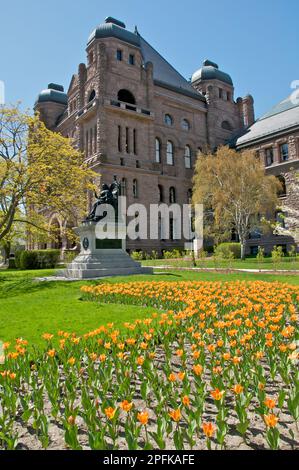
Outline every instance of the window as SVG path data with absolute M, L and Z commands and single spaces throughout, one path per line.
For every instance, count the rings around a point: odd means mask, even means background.
M 165 114 L 164 119 L 165 124 L 169 126 L 172 126 L 173 122 L 173 119 L 170 114 Z
M 90 134 L 90 153 L 93 154 L 93 130 L 91 127 L 90 131 L 89 136 Z
M 133 197 L 136 198 L 138 197 L 138 184 L 136 179 L 134 179 L 133 182 Z
M 162 185 L 158 185 L 158 192 L 159 202 L 163 202 L 164 198 L 163 187 Z
M 231 93 L 229 92 L 227 92 L 227 101 L 231 101 Z
M 96 153 L 97 149 L 97 127 L 95 124 L 94 129 L 94 153 Z
M 124 89 L 120 89 L 118 93 L 118 100 L 123 102 L 131 104 L 135 104 L 136 103 L 134 95 L 128 90 Z
M 184 153 L 185 167 L 186 169 L 190 169 L 191 167 L 191 150 L 189 145 L 187 145 L 186 144 Z
M 129 129 L 130 128 L 126 127 L 126 143 L 125 145 L 126 153 L 130 153 L 129 142 Z
M 135 128 L 133 131 L 133 152 L 136 156 L 137 154 L 137 132 Z
M 280 146 L 280 160 L 283 161 L 287 161 L 289 158 L 289 154 L 288 145 L 289 144 L 285 143 L 281 145 Z
M 272 148 L 267 148 L 265 152 L 265 166 L 269 166 L 273 164 L 274 160 L 273 152 L 273 148 L 271 147 Z
M 167 164 L 169 165 L 173 165 L 174 163 L 174 158 L 173 143 L 171 141 L 167 141 Z
M 122 61 L 122 50 L 118 49 L 116 55 L 116 57 L 118 61 Z
M 189 204 L 192 202 L 192 190 L 190 187 L 187 192 L 187 200 Z
M 183 130 L 188 131 L 190 130 L 190 124 L 188 120 L 186 119 L 182 119 L 181 126 Z
M 286 184 L 285 179 L 283 175 L 278 175 L 276 177 L 280 183 L 280 187 L 277 194 L 279 198 L 280 197 L 285 197 L 287 193 L 286 188 Z
M 94 99 L 96 95 L 95 90 L 92 90 L 89 96 L 88 101 L 89 102 L 90 102 Z
M 126 196 L 126 192 L 127 188 L 126 178 L 122 178 L 120 188 L 120 195 L 122 196 Z
M 140 164 L 139 160 L 136 160 L 136 168 L 140 168 Z
M 157 163 L 161 163 L 161 142 L 159 138 L 156 138 L 155 141 L 155 160 Z
M 169 226 L 170 236 L 170 240 L 174 240 L 174 221 L 172 216 L 170 216 L 169 221 Z
M 129 64 L 131 65 L 135 65 L 135 58 L 134 54 L 129 54 Z
M 232 129 L 232 128 L 231 124 L 227 121 L 223 121 L 221 125 L 222 129 L 223 129 L 231 131 Z
M 88 56 L 89 65 L 90 64 L 92 64 L 94 60 L 94 57 L 93 52 L 90 52 Z
M 169 200 L 170 204 L 175 203 L 176 201 L 176 196 L 175 189 L 174 187 L 170 187 L 169 190 Z
M 88 157 L 89 153 L 88 144 L 89 146 L 88 130 L 87 130 L 85 134 L 85 149 L 86 157 Z
M 118 151 L 121 152 L 122 150 L 122 130 L 120 124 L 118 127 Z
M 219 89 L 219 98 L 222 99 L 223 95 L 223 91 L 220 87 Z

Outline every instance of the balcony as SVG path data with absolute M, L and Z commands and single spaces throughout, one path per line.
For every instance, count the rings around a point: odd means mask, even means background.
M 112 100 L 106 99 L 104 103 L 105 103 L 105 106 L 122 112 L 127 112 L 136 114 L 140 116 L 141 117 L 149 118 L 153 118 L 154 114 L 149 110 L 144 108 L 141 108 L 134 104 L 128 103 L 122 101 L 116 100 Z
M 80 109 L 77 114 L 76 119 L 77 121 L 81 120 L 80 121 L 84 120 L 89 119 L 94 116 L 98 107 L 98 102 L 97 98 L 95 98 L 92 100 Z

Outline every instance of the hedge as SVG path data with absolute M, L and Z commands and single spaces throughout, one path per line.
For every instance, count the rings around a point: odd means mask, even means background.
M 223 256 L 223 258 L 228 258 L 232 255 L 229 254 L 232 253 L 234 258 L 240 258 L 241 256 L 241 244 L 236 242 L 226 242 L 219 244 L 215 249 L 215 253 Z
M 52 250 L 24 250 L 20 252 L 20 253 L 16 258 L 17 260 L 16 265 L 21 269 L 43 269 L 54 268 L 58 263 L 60 255 L 60 250 Z

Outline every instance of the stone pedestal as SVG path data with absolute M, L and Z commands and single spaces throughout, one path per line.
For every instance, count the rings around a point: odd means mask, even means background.
M 111 238 L 97 238 L 97 231 L 98 233 L 97 222 L 85 222 L 79 227 L 77 227 L 73 230 L 80 236 L 81 250 L 78 256 L 69 264 L 62 274 L 69 279 L 90 279 L 108 276 L 143 274 L 152 274 L 152 268 L 146 267 L 142 267 L 140 263 L 135 261 L 129 256 L 125 250 L 125 237 L 126 229 L 125 225 L 118 225 L 118 229 L 117 238 L 113 238 L 115 236 L 114 232 L 115 228 L 114 224 L 108 225 L 107 230 L 107 235 L 111 234 Z

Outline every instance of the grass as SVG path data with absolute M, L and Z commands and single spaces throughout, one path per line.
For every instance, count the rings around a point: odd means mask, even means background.
M 79 334 L 83 334 L 108 322 L 114 322 L 117 327 L 121 328 L 124 322 L 149 316 L 153 309 L 139 306 L 112 304 L 82 301 L 80 290 L 81 285 L 98 283 L 99 281 L 78 281 L 73 282 L 61 281 L 35 281 L 33 278 L 53 275 L 55 270 L 26 271 L 0 270 L 0 340 L 5 341 L 11 341 L 18 337 L 22 337 L 30 342 L 38 345 L 42 342 L 41 335 L 45 332 L 55 333 L 61 329 Z M 149 280 L 158 281 L 165 280 L 169 281 L 190 280 L 226 281 L 233 280 L 255 280 L 278 281 L 299 284 L 299 276 L 293 275 L 287 275 L 240 273 L 226 273 L 179 271 L 168 271 L 164 273 L 158 269 L 154 275 L 144 275 L 107 278 L 100 281 L 108 283 Z
M 264 258 L 264 261 L 260 262 L 255 258 L 248 258 L 243 261 L 239 259 L 231 260 L 214 260 L 213 258 L 197 259 L 196 262 L 197 267 L 202 268 L 222 268 L 239 269 L 280 270 L 299 270 L 299 257 L 290 259 L 286 258 L 278 263 L 273 262 L 272 257 Z M 148 266 L 161 266 L 186 267 L 192 267 L 192 261 L 187 259 L 157 259 L 155 260 L 143 260 L 141 265 Z

